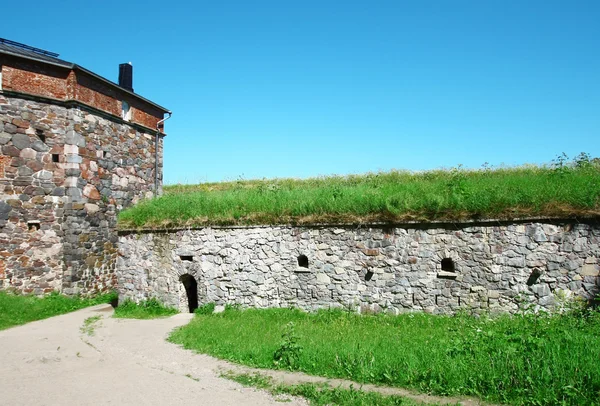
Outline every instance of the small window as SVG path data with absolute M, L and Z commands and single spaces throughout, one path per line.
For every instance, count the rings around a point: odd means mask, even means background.
M 452 259 L 450 258 L 443 258 L 441 262 L 441 267 L 443 271 L 452 272 L 456 271 L 455 270 L 455 265 Z
M 309 267 L 309 263 L 308 259 L 306 255 L 299 255 L 297 259 L 298 261 L 298 266 L 303 268 L 307 268 Z
M 367 271 L 365 275 L 365 281 L 370 281 L 372 278 L 374 274 L 372 271 Z
M 28 221 L 28 229 L 31 231 L 35 231 L 40 230 L 40 221 Z
M 535 268 L 531 273 L 526 283 L 529 286 L 531 286 L 537 283 L 538 280 L 542 274 L 541 270 L 537 268 Z
M 59 162 L 59 154 L 52 154 L 52 162 L 57 163 Z
M 193 256 L 191 255 L 180 255 L 181 262 L 182 261 L 191 261 L 189 262 L 193 261 Z
M 125 121 L 130 121 L 131 119 L 131 110 L 130 106 L 127 102 L 123 101 L 122 102 L 122 119 Z
M 44 143 L 46 142 L 46 138 L 44 133 L 43 130 L 39 129 L 37 129 L 36 132 L 36 134 L 40 140 Z

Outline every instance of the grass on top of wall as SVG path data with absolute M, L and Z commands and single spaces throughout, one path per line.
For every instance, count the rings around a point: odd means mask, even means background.
M 77 310 L 94 305 L 105 303 L 109 303 L 117 299 L 117 294 L 114 292 L 97 296 L 92 298 L 72 297 L 64 296 L 56 292 L 43 297 L 38 297 L 30 295 L 21 295 L 0 291 L 0 330 L 34 321 L 43 319 Z
M 424 392 L 442 395 L 471 395 L 491 401 L 519 405 L 597 405 L 600 398 L 600 311 L 575 311 L 560 315 L 532 314 L 506 315 L 494 318 L 467 316 L 439 316 L 415 313 L 396 316 L 384 315 L 360 315 L 339 310 L 307 313 L 294 309 L 243 310 L 228 308 L 221 314 L 197 314 L 191 323 L 174 331 L 168 340 L 196 351 L 253 367 L 288 369 L 326 377 L 344 378 L 359 382 L 411 388 Z
M 299 180 L 291 179 L 255 180 L 165 187 L 166 194 L 160 198 L 144 201 L 120 213 L 119 222 L 120 229 L 182 227 L 214 225 L 305 224 L 327 223 L 332 224 L 354 223 L 481 219 L 512 219 L 528 217 L 586 217 L 600 215 L 600 166 L 596 160 L 591 160 L 585 153 L 570 162 L 562 155 L 550 165 L 473 170 L 459 168 L 421 172 L 395 171 L 362 175 L 336 176 Z

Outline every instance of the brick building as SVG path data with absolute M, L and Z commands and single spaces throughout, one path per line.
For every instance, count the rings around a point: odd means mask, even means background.
M 132 68 L 130 64 L 119 65 L 119 84 L 112 82 L 76 64 L 59 59 L 57 54 L 6 40 L 0 40 L 0 289 L 14 289 L 21 292 L 39 294 L 57 290 L 69 294 L 92 294 L 116 287 L 115 271 L 117 254 L 116 216 L 120 210 L 142 199 L 161 193 L 162 180 L 163 122 L 171 115 L 168 110 L 134 93 L 132 85 Z

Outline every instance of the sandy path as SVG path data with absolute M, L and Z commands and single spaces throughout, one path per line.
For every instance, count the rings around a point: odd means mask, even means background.
M 282 405 L 274 397 L 263 391 L 247 388 L 218 376 L 219 361 L 209 357 L 194 354 L 165 341 L 168 332 L 180 325 L 186 324 L 192 315 L 180 314 L 167 319 L 153 320 L 133 320 L 113 319 L 111 306 L 102 305 L 1 331 L 0 332 L 0 405 L 226 405 Z M 94 335 L 90 336 L 80 331 L 86 317 L 99 316 L 103 318 L 95 324 Z M 304 400 L 292 398 L 291 405 L 307 405 Z

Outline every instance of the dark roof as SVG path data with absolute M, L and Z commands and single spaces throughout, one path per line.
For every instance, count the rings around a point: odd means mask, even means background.
M 73 68 L 74 64 L 57 58 L 58 54 L 14 42 L 6 39 L 0 38 L 0 53 L 8 54 L 13 56 L 22 57 L 67 68 Z
M 58 54 L 32 47 L 12 41 L 0 38 L 0 54 L 4 54 L 62 67 L 68 69 L 73 69 L 82 71 L 104 82 L 110 86 L 114 87 L 139 99 L 166 113 L 171 111 L 131 91 L 120 86 L 116 83 L 109 80 L 79 65 L 57 58 Z

